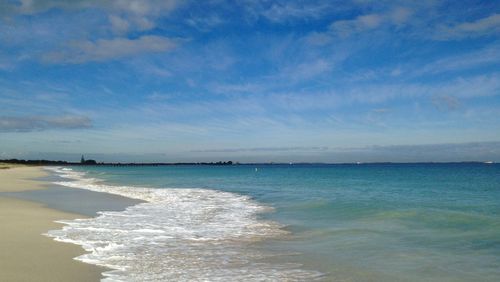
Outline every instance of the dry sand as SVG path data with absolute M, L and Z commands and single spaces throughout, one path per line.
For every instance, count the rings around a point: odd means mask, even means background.
M 79 246 L 54 241 L 50 238 L 40 235 L 51 229 L 61 228 L 61 224 L 54 223 L 54 220 L 81 218 L 85 216 L 63 212 L 48 208 L 38 203 L 4 197 L 0 196 L 0 281 L 100 281 L 101 273 L 104 269 L 71 259 L 84 253 L 83 249 Z M 17 166 L 6 169 L 0 169 L 0 192 L 13 192 L 40 189 L 44 189 L 43 183 L 31 179 L 47 175 L 40 167 L 22 167 Z

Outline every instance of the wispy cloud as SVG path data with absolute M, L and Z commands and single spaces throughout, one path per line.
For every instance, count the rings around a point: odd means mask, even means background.
M 457 143 L 426 144 L 416 145 L 399 145 L 377 146 L 369 146 L 362 148 L 357 148 L 345 149 L 345 151 L 356 152 L 372 161 L 400 161 L 408 161 L 412 162 L 417 161 L 483 161 L 496 160 L 500 159 L 500 142 L 496 141 L 490 142 L 479 142 Z
M 360 15 L 352 19 L 335 21 L 329 26 L 334 35 L 345 37 L 355 34 L 374 30 L 383 26 L 400 26 L 406 23 L 412 15 L 412 11 L 407 8 L 399 7 L 384 13 L 376 13 Z
M 359 106 L 374 104 L 383 104 L 398 101 L 409 101 L 414 99 L 431 101 L 435 104 L 445 105 L 447 101 L 451 107 L 451 100 L 469 99 L 499 95 L 500 91 L 500 74 L 492 73 L 493 74 L 464 77 L 432 83 L 407 83 L 401 82 L 389 84 L 373 83 L 350 87 L 349 89 L 332 89 L 316 91 L 288 91 L 281 89 L 271 92 L 264 90 L 266 86 L 257 84 L 249 84 L 220 86 L 215 88 L 223 93 L 236 94 L 229 100 L 223 100 L 208 104 L 204 102 L 196 112 L 205 112 L 210 109 L 216 112 L 247 113 L 259 109 L 259 112 L 270 112 L 277 110 L 285 110 L 289 112 L 301 112 L 327 110 L 331 110 L 354 105 Z M 195 105 L 190 103 L 189 108 Z
M 432 102 L 436 107 L 438 109 L 443 111 L 446 110 L 455 110 L 460 106 L 460 102 L 458 98 L 452 96 L 446 95 L 439 95 L 441 96 L 436 96 L 432 97 Z
M 116 0 L 110 1 L 96 1 L 96 6 L 102 6 L 109 11 L 109 13 L 115 16 L 115 20 L 113 27 L 117 30 L 136 30 L 143 31 L 152 29 L 157 26 L 158 18 L 162 16 L 164 17 L 180 6 L 184 2 L 177 0 L 132 0 L 130 1 Z M 121 20 L 116 20 L 118 18 Z
M 420 75 L 424 75 L 467 70 L 484 66 L 497 64 L 500 63 L 500 43 L 497 42 L 481 49 L 455 55 L 445 57 L 423 66 L 415 70 L 412 70 L 413 74 Z
M 333 5 L 327 2 L 325 3 L 302 3 L 300 4 L 289 1 L 282 3 L 273 3 L 269 8 L 261 10 L 261 15 L 271 21 L 276 22 L 282 22 L 290 20 L 300 20 L 315 19 L 320 18 L 331 9 Z
M 216 93 L 226 94 L 245 93 L 253 94 L 262 93 L 266 88 L 266 86 L 262 84 L 254 83 L 243 83 L 241 84 L 216 84 L 211 87 L 212 91 Z
M 335 63 L 333 59 L 323 58 L 312 61 L 299 62 L 298 64 L 285 66 L 277 76 L 281 76 L 281 79 L 288 79 L 294 82 L 303 81 L 327 73 L 333 69 Z
M 69 63 L 73 64 L 82 63 L 93 61 L 103 61 L 149 53 L 156 52 L 165 52 L 175 48 L 176 44 L 174 40 L 165 37 L 149 35 L 151 36 L 143 36 L 136 39 L 121 38 L 109 39 L 100 39 L 94 42 L 88 40 L 73 42 L 65 49 L 48 53 L 43 57 L 43 61 L 50 63 Z
M 445 95 L 446 96 L 468 99 L 489 96 L 495 96 L 499 95 L 500 85 L 500 74 L 496 73 L 491 73 L 493 74 L 462 77 L 446 81 L 442 81 L 437 83 L 403 83 L 379 85 L 372 85 L 365 87 L 355 88 L 350 91 L 348 95 L 344 95 L 348 101 L 363 103 L 380 103 L 395 99 L 419 99 Z
M 439 27 L 434 35 L 434 38 L 440 40 L 456 40 L 465 38 L 478 37 L 490 35 L 494 35 L 500 33 L 500 14 L 495 13 L 480 19 L 473 21 L 468 22 L 464 22 L 452 25 L 443 25 Z
M 0 132 L 22 132 L 37 131 L 55 129 L 75 129 L 90 128 L 92 125 L 91 121 L 88 117 L 76 116 L 30 116 L 26 117 L 0 117 Z
M 266 147 L 244 148 L 235 148 L 213 149 L 191 150 L 190 153 L 230 153 L 253 152 L 287 152 L 294 151 L 294 152 L 298 151 L 302 152 L 319 151 L 327 151 L 329 147 L 323 146 L 310 146 L 306 147 L 300 146 L 296 146 L 294 147 Z
M 191 26 L 201 31 L 208 31 L 212 29 L 212 28 L 224 23 L 224 21 L 220 16 L 216 15 L 208 15 L 210 16 L 198 17 L 192 17 L 186 20 L 186 23 Z
M 374 29 L 378 27 L 382 24 L 383 19 L 381 15 L 375 14 L 369 14 L 365 15 L 359 16 L 354 19 L 350 20 L 342 20 L 332 23 L 330 27 L 333 32 L 341 36 L 348 36 L 352 34 L 370 30 Z

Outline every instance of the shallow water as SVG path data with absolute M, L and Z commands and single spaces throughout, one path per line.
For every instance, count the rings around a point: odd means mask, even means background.
M 226 281 L 230 278 L 237 281 L 306 281 L 316 278 L 331 281 L 500 281 L 500 166 L 481 164 L 381 164 L 376 165 L 278 165 L 252 166 L 81 167 L 59 172 L 77 181 L 59 181 L 62 185 L 112 193 L 148 201 L 121 212 L 105 212 L 95 219 L 64 222 L 68 225 L 63 230 L 51 231 L 49 235 L 60 240 L 81 244 L 92 253 L 79 259 L 92 263 L 110 266 L 117 270 L 107 274 L 110 280 L 149 280 Z

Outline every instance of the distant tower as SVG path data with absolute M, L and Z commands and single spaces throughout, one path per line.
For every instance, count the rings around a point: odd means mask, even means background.
M 81 164 L 85 163 L 85 160 L 83 155 L 82 154 L 81 160 Z

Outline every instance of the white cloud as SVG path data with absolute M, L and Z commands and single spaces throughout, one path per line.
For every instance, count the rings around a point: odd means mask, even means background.
M 336 34 L 343 37 L 351 35 L 357 33 L 374 29 L 378 27 L 382 22 L 382 16 L 377 14 L 369 14 L 365 15 L 359 16 L 354 19 L 350 20 L 343 20 L 337 21 L 331 24 L 330 29 Z
M 171 11 L 181 4 L 181 1 L 175 0 L 110 0 L 106 1 L 98 0 L 75 0 L 71 1 L 61 0 L 21 0 L 20 6 L 13 2 L 9 5 L 19 13 L 26 14 L 34 14 L 44 12 L 53 8 L 67 9 L 96 8 L 103 8 L 112 12 L 125 13 L 137 15 L 145 15 L 165 13 Z
M 370 31 L 386 26 L 394 26 L 398 27 L 402 26 L 408 22 L 414 12 L 407 8 L 401 7 L 397 7 L 382 13 L 376 13 L 361 15 L 349 20 L 341 20 L 333 22 L 330 26 L 330 29 L 334 35 L 345 37 L 359 33 Z
M 8 11 L 8 14 L 33 14 L 42 13 L 52 9 L 79 10 L 77 9 L 95 8 L 104 10 L 112 17 L 111 21 L 114 31 L 117 27 L 121 32 L 126 25 L 128 29 L 144 30 L 148 30 L 156 26 L 156 18 L 167 15 L 176 8 L 181 5 L 182 1 L 176 0 L 111 0 L 107 1 L 95 0 L 74 0 L 70 1 L 60 0 L 21 0 L 20 6 L 15 3 L 4 4 L 3 10 Z
M 110 15 L 109 18 L 109 20 L 112 26 L 112 30 L 116 33 L 121 34 L 125 33 L 129 30 L 130 26 L 129 22 L 121 17 L 119 16 L 114 15 Z
M 500 14 L 495 13 L 489 16 L 470 22 L 465 22 L 454 25 L 450 25 L 446 26 L 444 25 L 439 27 L 434 35 L 434 39 L 441 40 L 450 40 L 477 37 L 496 34 L 500 33 Z
M 72 42 L 66 49 L 49 53 L 42 57 L 44 61 L 50 63 L 83 63 L 91 61 L 105 61 L 125 57 L 138 55 L 146 53 L 159 52 L 165 52 L 173 49 L 177 44 L 171 39 L 159 36 L 143 36 L 137 39 L 119 38 L 109 39 L 100 39 L 95 42 L 89 41 L 90 40 Z
M 98 1 L 93 3 L 92 6 L 106 10 L 110 15 L 110 21 L 114 32 L 125 32 L 131 30 L 145 31 L 155 28 L 158 17 L 163 17 L 167 15 L 180 5 L 181 2 L 177 0 L 114 0 L 110 1 Z

